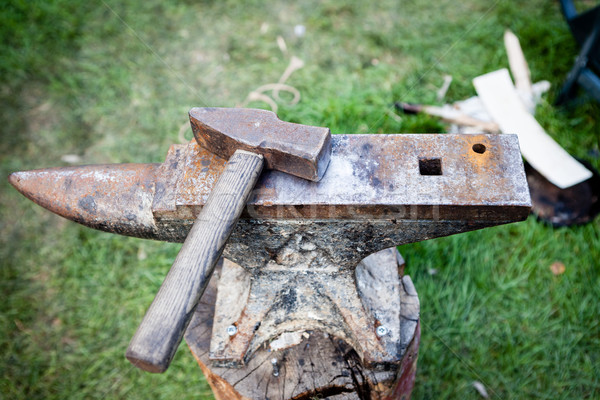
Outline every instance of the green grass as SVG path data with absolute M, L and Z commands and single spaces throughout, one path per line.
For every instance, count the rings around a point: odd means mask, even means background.
M 442 132 L 447 128 L 433 117 L 393 115 L 393 101 L 432 103 L 445 73 L 455 77 L 446 98 L 451 102 L 474 95 L 471 78 L 507 65 L 501 36 L 508 27 L 520 37 L 534 80 L 549 79 L 554 86 L 538 110 L 537 119 L 566 150 L 600 168 L 600 107 L 592 102 L 573 109 L 557 109 L 551 105 L 577 51 L 555 3 L 538 0 L 519 4 L 509 1 L 414 1 L 346 2 L 216 2 L 100 1 L 81 6 L 62 0 L 24 2 L 15 0 L 0 6 L 0 136 L 0 176 L 19 170 L 65 165 L 60 156 L 77 153 L 84 163 L 162 161 L 193 106 L 235 106 L 260 85 L 278 81 L 293 54 L 307 64 L 288 80 L 303 96 L 298 104 L 279 103 L 279 116 L 285 120 L 330 127 L 333 133 Z M 591 399 L 600 397 L 600 221 L 568 229 L 553 229 L 531 218 L 526 222 L 400 247 L 420 296 L 423 328 L 414 399 L 479 398 L 471 382 L 482 381 L 492 398 Z M 210 391 L 190 353 L 182 346 L 166 375 L 148 375 L 129 366 L 122 353 L 177 252 L 179 246 L 103 234 L 60 219 L 23 198 L 4 179 L 0 181 L 0 285 L 4 299 L 0 305 L 0 397 L 26 399 L 100 398 L 211 398 Z M 556 260 L 565 264 L 566 273 L 555 277 L 548 267 Z M 298 38 L 292 32 L 296 24 L 306 25 L 306 36 Z M 286 41 L 288 52 L 284 55 L 276 43 L 279 35 Z M 253 102 L 248 106 L 267 107 L 263 102 Z

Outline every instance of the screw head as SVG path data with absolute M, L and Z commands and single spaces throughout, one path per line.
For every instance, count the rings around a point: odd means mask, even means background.
M 278 377 L 279 375 L 279 368 L 277 364 L 278 360 L 276 358 L 272 358 L 271 361 L 271 363 L 273 367 L 273 375 L 274 377 Z
M 377 336 L 380 337 L 387 335 L 389 333 L 389 329 L 385 326 L 383 325 L 381 325 L 377 327 L 376 332 Z
M 234 336 L 237 332 L 237 327 L 235 325 L 231 325 L 227 327 L 227 334 L 230 336 Z

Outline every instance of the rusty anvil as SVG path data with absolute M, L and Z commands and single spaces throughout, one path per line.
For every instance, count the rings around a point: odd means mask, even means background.
M 243 267 L 245 286 L 240 289 L 236 307 L 227 307 L 227 301 L 217 302 L 209 357 L 218 365 L 235 366 L 243 365 L 262 344 L 286 332 L 299 332 L 314 329 L 342 338 L 354 348 L 366 365 L 382 368 L 397 361 L 402 350 L 397 325 L 400 305 L 391 307 L 384 298 L 379 308 L 365 307 L 357 289 L 356 265 L 368 255 L 393 246 L 524 220 L 529 213 L 530 199 L 516 135 L 473 135 L 356 134 L 333 136 L 331 161 L 327 171 L 320 182 L 312 182 L 277 171 L 267 171 L 262 174 L 224 251 L 223 256 Z M 125 235 L 182 243 L 227 162 L 192 142 L 186 145 L 172 145 L 163 164 L 97 165 L 46 169 L 13 173 L 8 179 L 20 192 L 35 202 L 64 217 L 93 228 Z
M 133 365 L 149 372 L 160 373 L 167 369 L 181 341 L 194 312 L 210 280 L 230 236 L 247 203 L 253 189 L 264 167 L 281 171 L 309 180 L 320 181 L 329 163 L 331 152 L 331 134 L 328 128 L 324 128 L 283 122 L 272 112 L 254 109 L 206 108 L 192 108 L 189 113 L 190 120 L 195 139 L 204 148 L 215 154 L 228 160 L 189 232 L 173 264 L 126 350 L 126 357 Z

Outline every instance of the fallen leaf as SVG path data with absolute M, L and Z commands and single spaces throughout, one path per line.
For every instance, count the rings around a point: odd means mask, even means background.
M 478 381 L 474 381 L 472 384 L 473 386 L 482 397 L 487 399 L 489 396 L 486 390 L 484 385 L 480 382 Z
M 556 276 L 560 275 L 564 273 L 566 269 L 565 265 L 562 262 L 558 261 L 554 261 L 556 262 L 552 263 L 550 267 L 549 267 L 552 273 Z

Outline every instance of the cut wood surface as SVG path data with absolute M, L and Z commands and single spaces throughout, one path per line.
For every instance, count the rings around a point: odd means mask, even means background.
M 217 282 L 222 271 L 218 268 L 200 302 L 185 336 L 186 341 L 212 388 L 216 399 L 285 399 L 306 400 L 315 398 L 340 400 L 387 399 L 405 399 L 410 397 L 414 382 L 420 334 L 419 322 L 419 303 L 417 294 L 409 277 L 404 275 L 400 282 L 400 329 L 405 350 L 398 364 L 386 370 L 376 370 L 365 368 L 356 352 L 341 339 L 316 331 L 304 332 L 301 343 L 275 352 L 268 346 L 262 346 L 242 368 L 224 368 L 214 367 L 209 359 L 210 343 L 213 326 L 214 306 L 217 294 Z M 363 292 L 380 288 L 383 282 L 376 280 L 362 287 Z M 376 262 L 376 257 L 371 259 L 370 265 L 362 265 L 366 279 Z M 378 264 L 379 269 L 400 269 L 396 260 L 385 265 Z M 383 250 L 381 260 L 393 260 L 387 253 L 396 249 Z
M 493 119 L 500 127 L 502 133 L 513 133 L 518 134 L 522 156 L 538 171 L 552 183 L 562 189 L 569 187 L 586 180 L 592 176 L 591 172 L 575 159 L 550 137 L 536 120 L 525 108 L 511 80 L 507 69 L 502 69 L 474 78 L 473 83 L 480 98 Z

